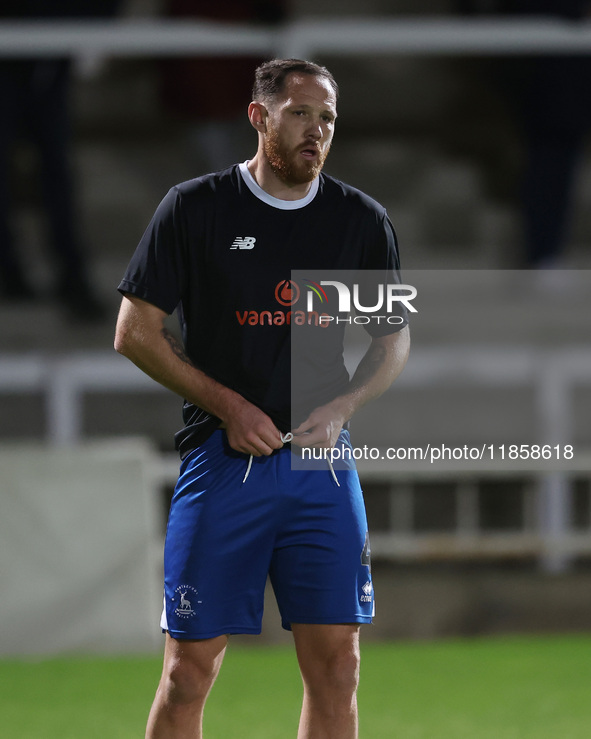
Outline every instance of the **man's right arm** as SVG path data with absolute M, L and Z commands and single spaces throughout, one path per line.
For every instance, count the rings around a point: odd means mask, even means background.
M 155 306 L 131 295 L 124 295 L 117 322 L 115 338 L 115 349 L 130 360 L 144 372 L 158 382 L 183 398 L 221 419 L 224 424 L 230 445 L 235 450 L 256 456 L 268 455 L 282 446 L 279 430 L 265 413 L 234 391 L 216 381 L 194 366 L 186 354 L 183 347 L 165 326 L 166 312 Z

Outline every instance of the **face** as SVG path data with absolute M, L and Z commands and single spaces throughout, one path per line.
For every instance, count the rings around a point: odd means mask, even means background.
M 284 182 L 291 185 L 297 185 L 310 182 L 317 177 L 321 170 L 331 145 L 336 117 L 336 97 L 330 83 L 323 78 L 310 75 L 292 73 L 286 80 L 283 94 L 267 106 L 266 132 L 264 136 L 264 152 L 271 168 L 277 177 Z

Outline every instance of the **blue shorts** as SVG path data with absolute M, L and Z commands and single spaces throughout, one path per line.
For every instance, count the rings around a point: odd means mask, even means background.
M 225 634 L 260 633 L 266 581 L 270 575 L 285 630 L 293 623 L 331 624 L 336 623 L 371 623 L 374 608 L 365 507 L 357 473 L 351 461 L 348 469 L 337 470 L 338 485 L 325 460 L 316 460 L 314 470 L 291 470 L 291 448 L 285 447 L 268 456 L 254 458 L 247 479 L 243 482 L 250 458 L 230 448 L 224 430 L 218 430 L 183 461 L 171 505 L 164 554 L 165 591 L 161 627 L 176 639 L 205 639 Z M 338 444 L 350 446 L 348 432 L 342 431 Z

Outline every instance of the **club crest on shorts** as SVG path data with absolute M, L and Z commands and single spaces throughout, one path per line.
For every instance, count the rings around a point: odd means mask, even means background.
M 174 610 L 174 612 L 177 617 L 187 619 L 196 615 L 195 605 L 202 603 L 202 600 L 197 600 L 198 592 L 195 588 L 189 585 L 179 585 L 175 591 L 175 595 L 172 600 L 179 603 Z

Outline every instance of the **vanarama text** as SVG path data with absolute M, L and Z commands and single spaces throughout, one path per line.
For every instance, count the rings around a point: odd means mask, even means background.
M 273 311 L 251 311 L 236 311 L 236 316 L 240 325 L 274 325 L 278 326 L 295 324 L 296 325 L 311 325 L 324 327 L 328 326 L 332 317 L 325 314 L 320 314 L 316 311 L 307 312 L 300 310 L 283 312 L 279 310 Z

